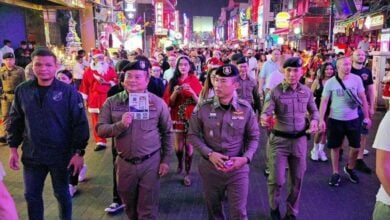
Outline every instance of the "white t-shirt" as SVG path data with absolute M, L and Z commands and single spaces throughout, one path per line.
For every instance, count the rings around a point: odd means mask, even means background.
M 376 137 L 373 144 L 373 148 L 379 149 L 385 151 L 390 151 L 390 111 L 387 111 L 378 128 L 377 132 Z M 376 197 L 376 200 L 390 206 L 390 195 L 387 194 L 382 185 L 381 185 Z
M 163 78 L 169 82 L 171 78 L 172 78 L 174 73 L 174 69 L 170 68 L 166 70 L 163 75 Z
M 5 177 L 5 172 L 1 162 L 0 163 L 0 182 L 3 181 L 4 175 Z
M 330 118 L 343 121 L 347 121 L 352 120 L 358 118 L 358 113 L 357 109 L 351 109 L 348 104 L 350 100 L 349 96 L 343 89 L 340 84 L 337 80 L 335 76 L 334 76 L 325 83 L 323 92 L 321 97 L 331 97 L 330 115 L 329 116 Z M 343 80 L 344 85 L 348 89 L 358 98 L 358 93 L 364 92 L 364 87 L 362 81 L 360 77 L 351 73 L 348 76 L 348 78 Z
M 248 59 L 248 64 L 249 70 L 250 70 L 248 75 L 252 78 L 255 79 L 256 79 L 256 70 L 253 70 L 257 68 L 257 59 L 254 57 L 252 57 Z
M 81 79 L 83 78 L 84 70 L 84 65 L 77 62 L 77 64 L 76 62 L 73 68 L 73 78 L 76 79 Z
M 274 88 L 284 80 L 284 76 L 281 72 L 277 71 L 275 71 L 269 75 L 268 76 L 265 81 L 264 89 L 268 89 L 272 90 Z

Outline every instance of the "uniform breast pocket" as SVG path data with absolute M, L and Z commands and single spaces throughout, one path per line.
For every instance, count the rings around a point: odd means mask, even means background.
M 307 111 L 308 100 L 310 99 L 306 98 L 299 98 L 299 106 L 298 104 L 299 108 L 299 112 L 304 113 Z
M 157 113 L 158 112 L 149 112 L 149 119 L 147 120 L 140 120 L 141 128 L 142 130 L 147 131 L 153 130 L 157 128 L 158 127 L 158 123 L 159 119 Z
M 229 123 L 228 128 L 228 130 L 229 138 L 236 141 L 237 137 L 243 137 L 245 129 L 245 125 L 244 120 L 233 120 L 233 121 Z
M 204 133 L 205 137 L 212 139 L 217 138 L 220 136 L 219 133 L 220 127 L 218 123 L 210 119 L 204 123 Z
M 290 99 L 286 99 L 287 98 L 283 99 L 280 99 L 279 104 L 279 109 L 282 114 L 291 113 L 293 109 L 292 100 Z

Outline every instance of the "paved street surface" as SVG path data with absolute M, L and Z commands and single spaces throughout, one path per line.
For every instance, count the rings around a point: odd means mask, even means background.
M 375 201 L 375 196 L 379 186 L 378 180 L 375 174 L 370 175 L 359 173 L 361 181 L 358 185 L 348 181 L 346 177 L 342 172 L 342 181 L 340 187 L 330 187 L 327 182 L 331 174 L 331 167 L 330 162 L 313 162 L 308 159 L 308 166 L 304 182 L 298 219 L 307 220 L 350 220 L 370 220 Z M 87 181 L 79 184 L 79 192 L 73 199 L 73 219 L 125 219 L 123 212 L 116 215 L 107 215 L 103 210 L 112 202 L 112 159 L 110 147 L 105 151 L 93 152 L 94 143 L 90 141 L 85 158 L 88 168 Z M 198 154 L 194 161 L 192 173 L 193 183 L 192 187 L 186 187 L 181 184 L 182 177 L 174 174 L 176 167 L 176 157 L 173 161 L 170 174 L 162 180 L 161 187 L 159 215 L 160 220 L 195 220 L 208 219 L 203 199 L 200 178 L 197 171 Z M 266 178 L 263 176 L 265 135 L 263 131 L 260 147 L 251 166 L 250 185 L 248 204 L 248 211 L 249 219 L 268 219 L 269 211 L 266 182 Z M 23 189 L 22 172 L 10 171 L 8 167 L 8 147 L 0 145 L 0 159 L 4 165 L 7 173 L 5 181 L 16 202 L 21 219 L 27 219 L 26 204 L 23 197 Z M 56 201 L 52 193 L 50 178 L 47 178 L 44 194 L 45 208 L 45 219 L 58 219 L 58 210 Z M 364 158 L 370 167 L 374 168 L 375 162 L 375 153 L 371 146 L 380 120 L 383 116 L 384 112 L 378 112 L 375 117 L 375 122 L 368 143 L 370 154 Z M 346 153 L 344 151 L 344 161 L 340 164 L 345 165 Z M 281 207 L 281 212 L 285 213 L 285 207 Z M 312 147 L 311 141 L 308 146 Z

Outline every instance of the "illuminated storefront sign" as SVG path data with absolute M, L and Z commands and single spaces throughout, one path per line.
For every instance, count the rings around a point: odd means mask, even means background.
M 281 12 L 277 14 L 275 18 L 276 23 L 275 24 L 277 28 L 288 28 L 289 26 L 289 24 L 290 14 L 286 12 Z
M 123 3 L 124 13 L 127 19 L 134 19 L 136 11 L 135 2 L 135 0 L 124 0 Z
M 164 20 L 163 7 L 163 3 L 161 2 L 157 2 L 155 5 L 155 22 L 156 20 L 155 27 L 155 34 L 158 35 L 166 35 L 168 34 L 167 29 L 164 29 Z
M 384 16 L 382 13 L 381 15 L 371 16 L 373 17 L 369 16 L 367 17 L 364 24 L 367 29 L 378 28 L 382 28 L 382 27 L 384 23 Z

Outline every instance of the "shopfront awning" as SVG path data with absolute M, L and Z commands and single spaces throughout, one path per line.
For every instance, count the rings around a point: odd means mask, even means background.
M 3 3 L 17 6 L 36 10 L 53 9 L 80 9 L 85 8 L 85 0 L 0 0 L 0 3 Z
M 277 29 L 271 34 L 278 35 L 287 35 L 289 32 L 290 31 L 289 28 L 280 28 L 282 29 Z

